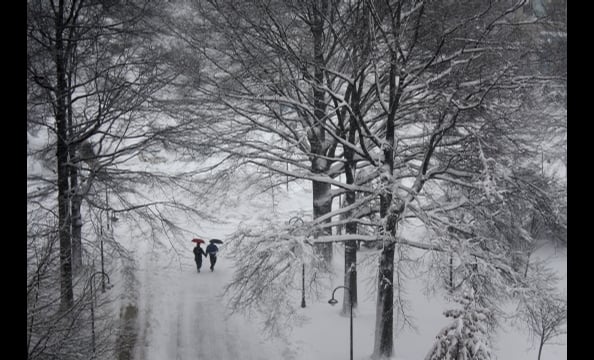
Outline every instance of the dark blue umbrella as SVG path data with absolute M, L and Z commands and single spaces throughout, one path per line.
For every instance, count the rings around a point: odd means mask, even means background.
M 218 239 L 212 239 L 208 242 L 216 244 L 222 244 L 223 242 L 222 240 Z

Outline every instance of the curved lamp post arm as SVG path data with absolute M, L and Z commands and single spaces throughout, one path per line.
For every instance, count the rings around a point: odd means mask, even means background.
M 93 281 L 95 276 L 100 274 L 107 278 L 107 281 L 109 285 L 110 283 L 110 279 L 108 274 L 103 271 L 97 271 L 90 276 L 89 281 L 91 284 L 92 286 Z
M 334 289 L 332 293 L 332 297 L 328 302 L 329 304 L 334 305 L 338 303 L 338 302 L 334 297 L 335 293 L 338 289 L 342 288 L 349 291 L 350 301 L 350 360 L 353 360 L 353 314 L 352 309 L 353 311 L 352 293 L 350 288 L 345 286 L 339 286 Z
M 336 291 L 341 288 L 345 289 L 349 291 L 349 296 L 351 296 L 351 293 L 350 288 L 349 288 L 345 286 L 339 286 L 335 288 L 332 293 L 332 297 L 328 302 L 332 305 L 334 305 L 339 302 L 334 298 L 335 294 Z
M 295 216 L 289 219 L 289 225 L 297 225 L 297 224 L 301 226 L 305 223 L 304 222 L 302 218 L 298 216 Z

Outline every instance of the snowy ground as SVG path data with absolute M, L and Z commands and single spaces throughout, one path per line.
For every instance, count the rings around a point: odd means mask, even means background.
M 135 356 L 135 360 L 232 360 L 236 359 L 259 360 L 288 359 L 293 360 L 348 360 L 349 332 L 349 318 L 340 316 L 340 304 L 333 308 L 327 303 L 333 288 L 328 288 L 328 296 L 319 300 L 307 299 L 307 308 L 299 310 L 310 319 L 306 324 L 294 330 L 289 343 L 278 340 L 266 340 L 260 331 L 258 321 L 238 315 L 228 316 L 220 296 L 225 283 L 231 279 L 233 268 L 223 244 L 214 273 L 208 270 L 208 259 L 204 260 L 201 273 L 197 274 L 191 250 L 193 246 L 188 238 L 186 251 L 179 256 L 144 245 L 135 250 L 139 260 L 139 337 Z M 395 341 L 395 360 L 414 360 L 424 358 L 438 332 L 449 321 L 441 314 L 449 305 L 437 295 L 427 296 L 422 284 L 422 278 L 415 279 L 413 274 L 406 282 L 406 298 L 416 330 L 397 327 Z M 359 276 L 359 306 L 354 317 L 354 360 L 368 360 L 373 348 L 373 336 L 375 316 L 375 299 L 372 293 L 373 266 L 361 266 Z M 498 359 L 513 360 L 536 359 L 537 349 L 531 345 L 527 332 L 506 325 L 498 334 L 493 345 Z M 196 232 L 208 238 L 224 238 L 233 231 L 239 221 L 257 221 L 269 200 L 256 203 L 256 211 L 252 207 L 248 217 L 245 207 L 229 213 L 227 224 L 202 224 Z M 565 338 L 560 345 L 545 345 L 542 360 L 567 360 Z M 539 257 L 552 256 L 551 261 L 562 275 L 566 275 L 566 255 L 549 250 L 540 251 Z M 336 270 L 333 286 L 342 285 L 342 251 L 337 247 L 334 266 Z M 361 253 L 359 260 L 363 262 L 372 253 Z M 307 205 L 303 203 L 291 203 L 293 208 Z M 336 296 L 340 301 L 343 295 L 340 289 Z M 301 299 L 296 295 L 295 301 L 298 305 Z M 565 281 L 559 288 L 566 288 Z
M 292 359 L 299 360 L 348 359 L 349 332 L 349 318 L 339 316 L 340 306 L 332 307 L 323 299 L 316 301 L 308 300 L 307 308 L 301 310 L 310 318 L 308 323 L 294 331 L 291 345 L 278 341 L 267 341 L 259 331 L 258 324 L 239 315 L 227 316 L 220 294 L 223 286 L 232 276 L 232 266 L 222 250 L 214 273 L 208 270 L 208 260 L 204 262 L 202 272 L 198 274 L 190 254 L 182 263 L 166 261 L 164 256 L 150 256 L 140 270 L 144 275 L 141 281 L 140 340 L 135 359 L 152 360 L 174 359 L 179 360 L 201 359 L 216 360 L 248 359 L 252 360 Z M 422 294 L 422 289 L 413 282 L 408 289 L 417 331 L 407 329 L 399 331 L 395 340 L 395 360 L 410 360 L 422 358 L 430 346 L 434 337 L 447 320 L 442 314 L 444 302 L 437 299 L 430 300 Z M 372 351 L 374 318 L 374 298 L 365 295 L 367 287 L 361 279 L 360 305 L 354 320 L 354 358 L 359 360 L 368 359 Z M 499 333 L 495 345 L 498 358 L 512 360 L 536 359 L 536 348 L 530 348 L 528 334 L 508 327 Z M 565 345 L 549 345 L 545 347 L 542 360 L 562 360 L 567 358 Z M 335 285 L 341 285 L 338 276 Z M 343 299 L 339 289 L 338 298 Z M 295 302 L 300 303 L 300 298 L 296 297 Z M 331 288 L 327 293 L 330 299 Z
M 258 338 L 258 333 L 250 323 L 240 317 L 226 317 L 223 304 L 218 297 L 224 283 L 231 275 L 230 265 L 222 254 L 214 272 L 208 271 L 208 261 L 204 262 L 202 272 L 198 275 L 192 258 L 178 266 L 163 263 L 157 256 L 147 262 L 142 270 L 146 277 L 140 281 L 144 287 L 141 291 L 140 334 L 142 340 L 137 350 L 136 359 L 157 360 L 172 359 L 179 360 L 202 359 L 215 360 L 234 359 L 261 360 L 282 358 L 272 344 L 265 344 Z

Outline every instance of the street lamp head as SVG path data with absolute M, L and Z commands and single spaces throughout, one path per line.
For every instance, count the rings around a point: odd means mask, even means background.
M 342 288 L 349 291 L 350 294 L 350 289 L 347 287 L 343 286 L 339 286 L 335 288 L 332 293 L 332 297 L 328 302 L 329 304 L 334 305 L 338 303 L 338 302 L 334 297 L 335 292 L 340 288 Z

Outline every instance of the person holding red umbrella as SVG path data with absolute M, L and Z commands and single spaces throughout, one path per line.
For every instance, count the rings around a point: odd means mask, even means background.
M 200 271 L 202 263 L 202 256 L 206 257 L 207 256 L 203 249 L 200 246 L 200 244 L 205 243 L 204 240 L 198 239 L 193 239 L 192 241 L 196 243 L 196 245 L 193 251 L 195 257 L 195 261 L 197 266 L 197 272 L 200 273 Z

